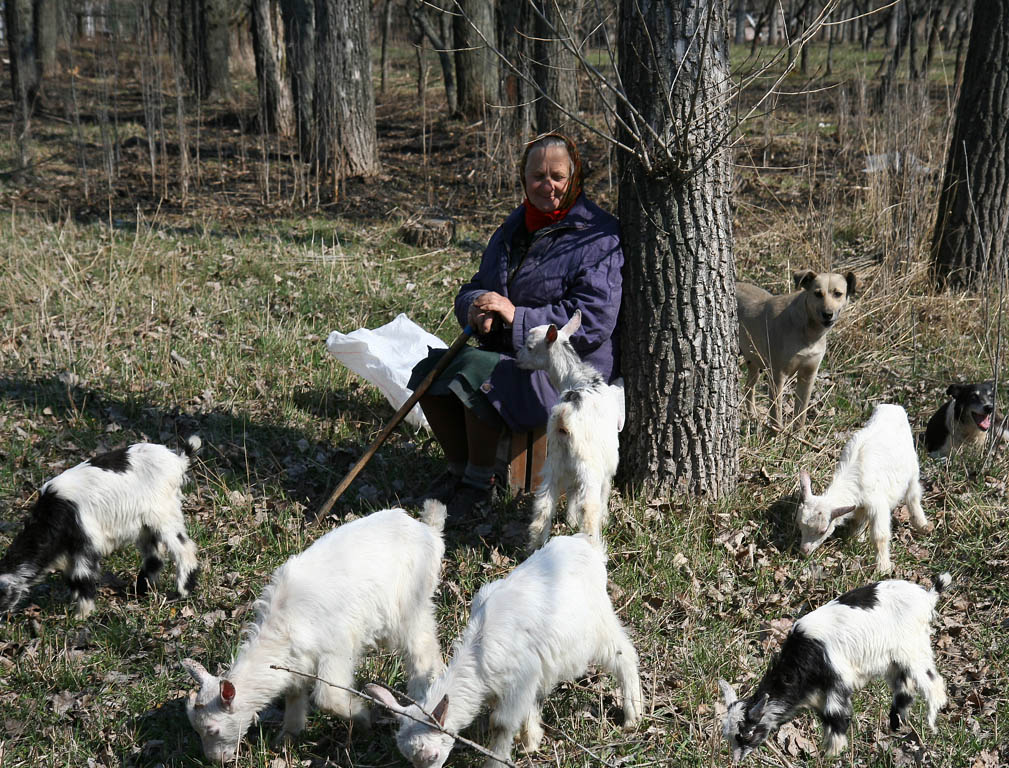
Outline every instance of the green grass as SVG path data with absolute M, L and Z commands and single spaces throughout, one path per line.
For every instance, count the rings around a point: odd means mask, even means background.
M 179 435 L 197 431 L 206 443 L 186 495 L 185 513 L 205 567 L 199 591 L 190 600 L 172 600 L 168 572 L 159 593 L 139 601 L 125 592 L 139 566 L 136 554 L 124 549 L 102 563 L 106 576 L 93 617 L 77 622 L 64 582 L 51 577 L 12 615 L 0 620 L 0 765 L 194 766 L 204 764 L 199 743 L 182 705 L 192 684 L 178 662 L 191 655 L 213 671 L 230 660 L 253 601 L 274 568 L 329 528 L 306 520 L 393 412 L 379 394 L 336 363 L 323 348 L 328 332 L 382 324 L 402 311 L 449 342 L 457 331 L 449 309 L 458 284 L 475 270 L 474 255 L 455 246 L 431 254 L 398 242 L 408 200 L 424 204 L 415 176 L 351 188 L 341 207 L 309 213 L 262 205 L 248 167 L 221 199 L 152 207 L 67 217 L 61 206 L 11 202 L 0 219 L 0 435 L 0 547 L 6 547 L 43 481 L 97 451 L 145 439 L 175 444 Z M 830 339 L 810 425 L 801 436 L 770 436 L 754 422 L 744 422 L 738 490 L 715 504 L 684 497 L 645 499 L 626 492 L 613 498 L 609 531 L 611 595 L 638 648 L 648 713 L 639 729 L 623 734 L 611 680 L 596 674 L 558 687 L 543 706 L 548 737 L 539 755 L 516 757 L 522 765 L 593 765 L 576 743 L 616 765 L 727 765 L 718 725 L 719 676 L 749 692 L 791 619 L 874 576 L 872 544 L 838 535 L 807 560 L 800 559 L 793 519 L 797 472 L 806 468 L 818 489 L 828 482 L 842 444 L 878 401 L 900 402 L 920 430 L 951 380 L 989 376 L 1003 331 L 983 297 L 932 296 L 923 278 L 935 180 L 868 179 L 861 171 L 863 155 L 907 144 L 930 164 L 941 166 L 945 108 L 940 95 L 909 92 L 895 117 L 860 105 L 858 77 L 876 65 L 861 51 L 838 49 L 835 65 L 851 95 L 782 96 L 775 112 L 743 126 L 737 157 L 735 243 L 738 275 L 779 292 L 787 289 L 791 268 L 858 269 L 861 294 Z M 920 736 L 886 733 L 886 687 L 876 684 L 858 694 L 850 747 L 837 762 L 804 751 L 821 730 L 809 714 L 749 760 L 756 765 L 985 766 L 1007 761 L 1007 612 L 1006 455 L 967 451 L 945 464 L 922 458 L 926 511 L 937 527 L 929 536 L 914 535 L 898 514 L 892 543 L 897 575 L 921 581 L 948 567 L 958 584 L 941 604 L 933 644 L 952 699 L 935 735 L 925 730 L 920 705 L 911 718 Z M 470 600 L 482 584 L 506 574 L 518 561 L 527 506 L 512 501 L 478 530 L 450 539 L 436 605 L 445 649 L 465 624 Z M 280 716 L 272 709 L 250 735 L 240 766 L 401 765 L 389 728 L 364 735 L 319 712 L 293 747 L 273 749 Z M 363 514 L 416 492 L 439 467 L 439 450 L 427 436 L 403 427 L 395 433 L 338 505 L 338 517 Z M 486 199 L 465 182 L 451 189 L 462 238 L 486 240 L 509 199 Z M 381 652 L 364 662 L 358 679 L 403 683 L 400 662 Z M 388 106 L 413 110 L 408 50 L 396 66 Z M 477 755 L 459 749 L 451 765 L 477 765 Z M 32 190 L 3 181 L 3 201 Z M 204 168 L 206 191 L 218 170 L 208 159 Z M 463 179 L 472 162 L 463 158 L 451 173 Z M 358 194 L 375 210 L 354 209 Z

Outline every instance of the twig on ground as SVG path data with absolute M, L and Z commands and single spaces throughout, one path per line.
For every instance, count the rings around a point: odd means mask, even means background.
M 514 762 L 506 758 L 502 758 L 484 747 L 443 727 L 434 720 L 432 716 L 421 708 L 428 719 L 423 720 L 404 712 L 394 712 L 398 715 L 419 722 L 450 736 L 455 740 L 511 768 L 517 768 Z M 315 675 L 279 665 L 271 665 L 271 669 L 284 671 L 319 682 L 331 687 L 346 691 L 372 703 L 378 705 L 387 710 L 392 711 L 385 703 L 359 690 L 333 683 Z M 420 704 L 404 694 L 398 694 L 410 703 L 420 707 Z

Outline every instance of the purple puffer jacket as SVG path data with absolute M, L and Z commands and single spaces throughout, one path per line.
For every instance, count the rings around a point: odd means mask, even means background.
M 524 219 L 524 206 L 517 207 L 490 239 L 477 274 L 460 289 L 455 301 L 455 312 L 461 326 L 465 326 L 470 305 L 479 294 L 494 290 L 509 299 L 517 307 L 512 329 L 481 340 L 481 345 L 501 353 L 503 358 L 480 388 L 513 431 L 525 431 L 545 424 L 558 395 L 544 371 L 526 371 L 517 367 L 513 356 L 524 343 L 530 329 L 550 322 L 562 327 L 577 308 L 582 312 L 581 328 L 570 340 L 582 359 L 592 364 L 608 382 L 619 376 L 619 361 L 617 323 L 621 299 L 623 256 L 617 219 L 586 199 L 582 193 L 563 220 L 536 231 L 522 265 L 507 286 L 508 263 L 513 233 Z

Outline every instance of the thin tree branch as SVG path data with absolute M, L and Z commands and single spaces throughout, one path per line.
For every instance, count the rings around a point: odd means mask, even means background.
M 500 757 L 486 748 L 441 726 L 420 704 L 405 694 L 399 694 L 411 704 L 416 705 L 428 719 L 417 718 L 408 713 L 394 710 L 380 700 L 356 689 L 334 683 L 312 674 L 293 669 L 280 665 L 270 665 L 271 669 L 285 671 L 298 676 L 313 680 L 334 688 L 348 692 L 383 708 L 398 716 L 407 718 L 423 724 L 449 736 L 455 740 L 511 768 L 517 768 L 516 764 L 509 759 Z

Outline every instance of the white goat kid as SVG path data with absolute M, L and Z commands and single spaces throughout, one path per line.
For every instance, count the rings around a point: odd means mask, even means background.
M 852 713 L 851 696 L 871 680 L 884 678 L 894 694 L 888 720 L 892 731 L 905 724 L 915 689 L 924 699 L 928 707 L 927 723 L 934 732 L 937 713 L 947 702 L 944 681 L 936 669 L 930 641 L 931 622 L 938 597 L 952 582 L 949 572 L 936 577 L 931 591 L 903 580 L 882 581 L 850 591 L 796 621 L 781 650 L 749 699 L 739 699 L 729 682 L 719 680 L 727 710 L 723 725 L 723 737 L 729 742 L 734 762 L 746 757 L 782 725 L 793 719 L 801 708 L 811 707 L 824 722 L 823 747 L 828 755 L 837 755 L 845 746 Z
M 517 733 L 523 748 L 534 752 L 543 737 L 539 708 L 542 701 L 559 682 L 576 678 L 591 664 L 599 665 L 616 677 L 622 687 L 624 728 L 634 728 L 643 709 L 635 650 L 616 616 L 606 591 L 605 557 L 600 546 L 584 535 L 555 537 L 504 578 L 483 586 L 474 600 L 469 621 L 443 674 L 431 686 L 420 705 L 401 706 L 387 689 L 371 684 L 365 690 L 395 712 L 401 724 L 396 738 L 400 751 L 417 768 L 442 768 L 455 741 L 445 730 L 457 733 L 475 719 L 483 703 L 491 703 L 492 753 L 508 759 Z M 499 768 L 499 762 L 488 757 L 486 768 Z
M 191 459 L 202 443 L 193 435 L 183 446 L 185 454 L 179 454 L 160 444 L 139 443 L 92 458 L 67 470 L 42 486 L 38 499 L 23 528 L 0 561 L 0 612 L 13 610 L 30 589 L 51 571 L 62 571 L 78 602 L 76 616 L 85 617 L 92 611 L 101 576 L 100 559 L 126 544 L 135 543 L 144 559 L 136 581 L 136 591 L 142 594 L 153 584 L 162 567 L 165 550 L 176 564 L 178 593 L 184 597 L 194 589 L 199 569 L 196 545 L 187 535 L 182 509 L 182 488 Z
M 866 527 L 870 524 L 877 553 L 877 570 L 884 575 L 893 570 L 890 555 L 891 511 L 902 503 L 907 503 L 912 527 L 925 534 L 933 529 L 922 511 L 918 459 L 905 409 L 896 405 L 882 404 L 876 406 L 867 424 L 853 435 L 842 451 L 830 486 L 819 496 L 813 494 L 809 475 L 804 471 L 800 473 L 801 498 L 796 517 L 802 536 L 800 548 L 803 555 L 808 556 L 832 533 L 836 526 L 854 519 L 859 525 L 859 536 L 864 537 Z
M 438 582 L 444 545 L 441 534 L 446 516 L 445 505 L 429 500 L 422 511 L 423 524 L 399 509 L 382 510 L 331 531 L 278 568 L 255 606 L 256 617 L 230 669 L 220 679 L 189 658 L 182 665 L 200 685 L 200 691 L 189 694 L 187 717 L 200 736 L 206 757 L 222 762 L 233 759 L 241 739 L 259 711 L 282 693 L 286 698 L 282 737 L 294 737 L 304 728 L 310 695 L 319 707 L 366 728 L 370 725 L 370 712 L 357 696 L 272 666 L 287 667 L 345 687 L 351 686 L 357 660 L 368 648 L 380 643 L 398 650 L 405 660 L 410 694 L 419 698 L 444 666 L 437 639 L 432 597 Z
M 535 549 L 543 545 L 550 533 L 554 511 L 561 493 L 567 490 L 568 500 L 567 519 L 570 526 L 600 541 L 602 527 L 607 523 L 610 488 L 618 463 L 618 426 L 622 409 L 621 403 L 596 369 L 581 360 L 569 340 L 581 325 L 581 311 L 576 309 L 570 320 L 560 330 L 553 324 L 535 327 L 528 332 L 526 343 L 516 354 L 517 365 L 525 369 L 546 371 L 554 388 L 560 393 L 559 401 L 550 412 L 547 428 L 547 452 L 542 481 L 535 495 L 530 533 L 530 548 Z

